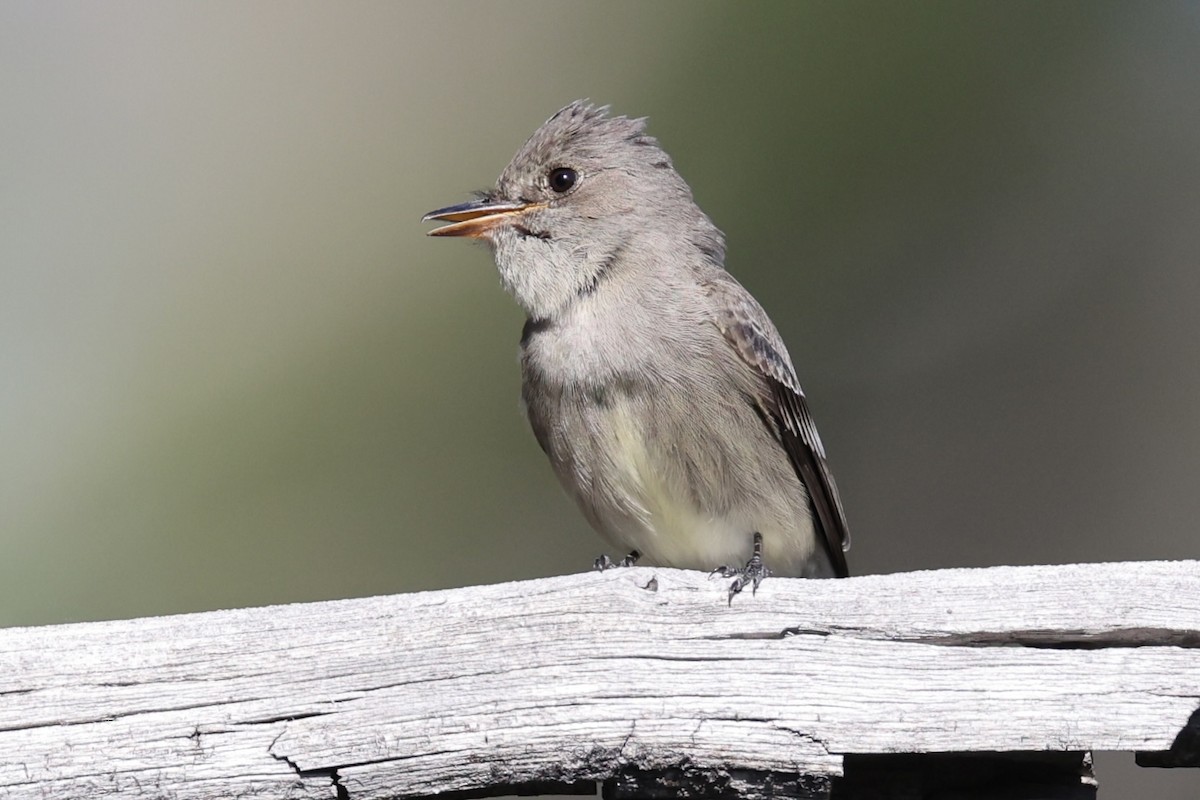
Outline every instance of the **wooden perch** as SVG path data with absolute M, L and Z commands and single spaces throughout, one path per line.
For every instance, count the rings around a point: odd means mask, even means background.
M 1144 763 L 1195 765 L 1200 745 L 1200 561 L 951 570 L 820 581 L 772 579 L 726 606 L 724 581 L 687 571 L 639 568 L 407 595 L 110 622 L 0 630 L 0 796 L 7 798 L 409 798 L 449 792 L 460 798 L 514 792 L 594 792 L 594 781 L 606 781 L 606 796 L 827 796 L 915 796 L 889 787 L 952 780 L 953 769 L 1060 787 L 1046 797 L 1090 797 L 1085 750 L 1142 751 Z

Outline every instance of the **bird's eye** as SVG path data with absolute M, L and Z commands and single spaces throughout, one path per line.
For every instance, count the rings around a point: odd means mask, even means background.
M 563 167 L 559 167 L 551 170 L 549 174 L 549 184 L 553 191 L 560 194 L 566 192 L 574 186 L 578 177 L 576 171 L 570 168 Z

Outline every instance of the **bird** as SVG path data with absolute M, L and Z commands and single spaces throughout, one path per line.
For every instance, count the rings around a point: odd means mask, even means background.
M 520 338 L 521 406 L 557 477 L 592 526 L 611 545 L 629 553 L 617 562 L 605 555 L 595 560 L 598 569 L 640 563 L 710 571 L 730 579 L 727 601 L 771 575 L 795 577 L 846 577 L 849 534 L 842 503 L 803 390 L 781 336 L 760 304 L 725 268 L 725 236 L 694 201 L 691 189 L 657 139 L 647 133 L 647 119 L 612 115 L 609 108 L 578 99 L 562 108 L 535 130 L 501 173 L 495 185 L 467 202 L 431 211 L 422 220 L 446 223 L 427 232 L 433 237 L 468 237 L 490 248 L 502 285 L 527 315 Z

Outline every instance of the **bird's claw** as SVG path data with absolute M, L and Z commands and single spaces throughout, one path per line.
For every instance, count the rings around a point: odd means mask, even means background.
M 618 561 L 613 561 L 606 553 L 595 559 L 593 566 L 596 571 L 604 571 L 610 568 L 619 567 L 629 567 L 634 566 L 641 556 L 640 551 L 634 550 Z
M 770 570 L 764 563 L 762 556 L 762 536 L 758 533 L 754 533 L 754 549 L 752 555 L 743 568 L 735 568 L 725 565 L 719 566 L 710 572 L 710 577 L 718 574 L 725 578 L 734 578 L 728 589 L 728 605 L 732 605 L 732 599 L 744 589 L 746 585 L 750 585 L 752 589 L 752 595 L 756 593 L 761 582 L 772 574 Z

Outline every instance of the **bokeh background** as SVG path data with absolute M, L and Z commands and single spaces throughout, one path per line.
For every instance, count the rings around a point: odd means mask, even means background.
M 0 6 L 0 626 L 28 625 L 422 590 L 583 570 L 603 547 L 562 493 L 517 410 L 519 310 L 502 292 L 483 248 L 424 238 L 420 215 L 489 185 L 530 131 L 565 102 L 586 96 L 630 115 L 644 115 L 729 241 L 729 267 L 770 311 L 788 343 L 826 441 L 855 535 L 850 566 L 859 573 L 980 565 L 1197 557 L 1200 461 L 1200 7 L 1195 3 L 539 3 L 9 3 Z M 1134 794 L 1192 798 L 1196 776 L 1110 768 L 1103 796 Z

